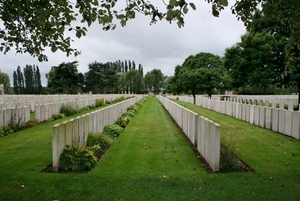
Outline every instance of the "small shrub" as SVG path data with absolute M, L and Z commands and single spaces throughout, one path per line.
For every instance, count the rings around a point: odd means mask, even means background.
M 80 109 L 81 112 L 84 111 L 90 110 L 92 107 L 90 106 L 86 106 Z
M 96 99 L 96 107 L 100 107 L 104 105 L 104 98 L 100 98 Z
M 140 107 L 141 105 L 142 107 L 143 103 L 144 102 L 140 101 L 135 104 Z
M 137 112 L 139 108 L 139 106 L 135 104 L 136 105 L 131 105 L 131 106 L 126 109 L 128 110 L 135 110 L 133 111 Z
M 105 133 L 110 134 L 114 134 L 114 137 L 117 138 L 123 130 L 123 128 L 117 124 L 112 124 L 110 125 L 106 125 L 103 130 Z
M 221 144 L 220 157 L 220 169 L 225 172 L 233 171 L 237 171 L 241 169 L 241 168 L 238 157 L 237 156 L 237 149 L 231 144 L 225 144 L 227 145 Z
M 102 148 L 98 145 L 94 145 L 92 146 L 88 146 L 87 148 L 94 152 L 99 150 Z
M 107 100 L 105 100 L 106 105 L 107 104 L 111 104 L 111 101 Z
M 14 133 L 13 129 L 9 128 L 11 127 L 5 126 L 4 127 L 0 127 L 0 137 L 3 137 L 10 134 Z
M 67 104 L 63 104 L 61 107 L 60 112 L 61 113 L 65 115 L 65 116 L 69 116 L 79 113 L 79 109 L 77 107 L 73 107 L 73 106 Z
M 51 120 L 55 120 L 59 119 L 58 116 L 58 114 L 53 114 L 51 118 L 53 119 Z
M 127 110 L 126 114 L 130 116 L 130 117 L 134 117 L 135 113 L 136 113 L 135 110 Z
M 61 155 L 60 154 L 60 159 L 59 168 L 60 168 L 66 171 L 70 170 L 75 171 L 87 171 L 92 169 L 97 163 L 97 159 L 94 155 L 93 151 L 87 148 L 83 147 L 66 145 Z
M 118 96 L 115 100 L 113 101 L 118 102 L 125 100 L 125 96 L 123 95 Z
M 60 119 L 65 117 L 65 115 L 61 113 L 60 113 L 59 112 L 58 117 Z
M 53 114 L 51 118 L 53 120 L 57 120 L 65 117 L 65 115 L 61 113 L 57 114 Z
M 87 141 L 87 146 L 91 146 L 98 145 L 103 149 L 107 149 L 114 143 L 114 139 L 113 139 L 108 135 L 101 133 L 102 134 L 98 133 L 89 133 Z
M 123 115 L 117 120 L 116 124 L 117 124 L 123 128 L 125 128 L 128 124 L 130 122 L 131 118 L 129 115 L 123 114 L 125 115 Z

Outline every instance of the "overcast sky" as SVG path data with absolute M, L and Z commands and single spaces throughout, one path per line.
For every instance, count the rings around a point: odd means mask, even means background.
M 137 14 L 135 19 L 128 22 L 126 27 L 121 27 L 118 23 L 116 29 L 112 31 L 103 31 L 101 26 L 95 23 L 88 30 L 87 36 L 74 40 L 73 47 L 81 50 L 81 55 L 66 57 L 64 53 L 60 52 L 52 53 L 47 53 L 49 62 L 41 62 L 27 54 L 17 54 L 12 50 L 6 54 L 0 53 L 0 66 L 1 72 L 7 73 L 10 77 L 11 85 L 13 80 L 13 72 L 19 65 L 22 69 L 27 65 L 37 65 L 40 70 L 42 78 L 42 85 L 47 86 L 47 80 L 44 75 L 48 73 L 52 66 L 56 66 L 63 62 L 79 61 L 78 71 L 84 73 L 88 71 L 88 64 L 94 61 L 104 63 L 109 62 L 113 62 L 120 59 L 121 61 L 128 60 L 135 61 L 136 65 L 142 64 L 144 68 L 144 74 L 156 68 L 161 70 L 164 75 L 170 76 L 174 75 L 174 69 L 176 65 L 181 65 L 188 56 L 196 54 L 200 52 L 209 52 L 223 57 L 225 49 L 233 45 L 240 40 L 240 36 L 246 33 L 242 22 L 237 20 L 230 10 L 234 0 L 229 0 L 230 5 L 222 11 L 219 18 L 213 17 L 211 13 L 211 5 L 203 0 L 194 0 L 197 9 L 196 11 L 189 9 L 189 13 L 185 17 L 185 26 L 179 29 L 176 23 L 169 24 L 168 22 L 160 21 L 153 25 L 149 25 L 150 18 Z

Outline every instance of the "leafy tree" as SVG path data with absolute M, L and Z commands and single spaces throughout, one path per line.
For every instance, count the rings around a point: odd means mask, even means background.
M 18 91 L 19 88 L 17 80 L 17 74 L 15 70 L 13 73 L 13 90 L 15 94 L 19 94 L 19 89 Z
M 143 67 L 140 63 L 138 69 L 138 70 L 141 74 L 143 77 Z
M 232 85 L 235 90 L 241 87 L 254 86 L 257 90 L 252 93 L 259 94 L 267 94 L 268 86 L 273 85 L 281 83 L 281 75 L 284 70 L 284 62 L 283 64 L 284 57 L 282 53 L 282 47 L 279 43 L 274 36 L 270 35 L 264 31 L 258 33 L 253 33 L 251 32 L 242 36 L 240 42 L 230 48 L 225 50 L 225 67 L 230 75 L 232 79 Z
M 125 26 L 127 21 L 135 18 L 136 13 L 140 13 L 147 16 L 151 16 L 151 24 L 159 20 L 165 20 L 169 22 L 175 21 L 181 28 L 184 24 L 184 15 L 188 13 L 189 8 L 196 9 L 194 3 L 189 3 L 184 0 L 170 0 L 164 9 L 159 10 L 157 5 L 149 1 L 137 0 L 127 0 L 124 8 L 120 11 L 116 10 L 120 5 L 116 6 L 117 1 L 104 1 L 94 0 L 84 1 L 80 0 L 72 1 L 61 0 L 37 1 L 0 0 L 0 15 L 3 22 L 3 28 L 0 29 L 0 38 L 3 42 L 0 45 L 0 50 L 5 53 L 14 47 L 17 53 L 28 53 L 42 61 L 47 61 L 47 57 L 44 53 L 45 48 L 50 48 L 53 53 L 59 50 L 66 52 L 67 56 L 71 54 L 77 55 L 81 52 L 71 46 L 72 40 L 67 32 L 74 32 L 76 37 L 79 38 L 86 35 L 87 29 L 86 27 L 97 21 L 102 25 L 104 30 L 115 29 L 116 24 L 112 23 L 117 20 L 120 22 L 121 26 Z M 208 0 L 212 5 L 212 14 L 217 17 L 220 11 L 228 4 L 227 0 Z M 78 21 L 82 22 L 79 25 Z
M 113 67 L 114 66 L 110 63 L 105 63 L 93 62 L 88 65 L 89 71 L 85 74 L 86 80 L 86 87 L 90 89 L 94 93 L 113 93 L 117 91 L 118 83 L 117 84 L 118 79 L 117 72 Z
M 248 31 L 257 33 L 262 31 L 260 30 L 265 30 L 269 34 L 275 37 L 277 41 L 281 43 L 283 47 L 281 54 L 284 55 L 284 60 L 285 72 L 291 72 L 295 70 L 299 66 L 300 46 L 300 11 L 299 13 L 300 6 L 300 2 L 291 0 L 272 0 L 274 1 L 263 0 L 249 1 L 241 0 L 236 2 L 235 7 L 233 11 L 244 21 L 247 26 Z M 296 82 L 297 77 L 290 76 L 286 73 L 282 75 L 288 78 L 294 77 L 291 79 Z M 262 9 L 257 11 L 257 8 Z M 291 73 L 292 76 L 296 73 Z
M 125 74 L 123 73 L 117 73 L 118 84 L 117 85 L 117 93 L 125 93 L 126 91 L 126 87 L 127 89 L 126 85 Z
M 296 65 L 294 59 L 299 54 L 300 46 L 300 11 L 299 13 L 300 6 L 300 2 L 292 0 L 256 0 L 252 1 L 244 0 L 237 0 L 232 10 L 237 16 L 239 20 L 240 19 L 244 22 L 248 29 L 248 31 L 253 30 L 253 22 L 255 21 L 259 22 L 255 26 L 262 24 L 263 28 L 269 30 L 267 31 L 273 35 L 277 35 L 278 32 L 281 36 L 284 32 L 287 34 L 284 34 L 287 40 L 284 51 L 288 69 Z M 257 11 L 258 7 L 263 12 L 259 13 L 264 17 L 261 18 L 264 22 L 257 20 Z
M 80 85 L 82 80 L 79 79 L 83 77 L 84 76 L 79 74 L 77 68 L 79 62 L 75 61 L 74 62 L 62 63 L 58 66 L 53 66 L 50 71 L 46 76 L 48 79 L 48 88 L 50 88 L 50 92 L 53 93 L 60 93 L 73 94 L 81 91 Z
M 144 78 L 144 82 L 146 90 L 147 91 L 155 93 L 153 94 L 158 94 L 162 89 L 164 85 L 165 76 L 163 74 L 160 69 L 154 69 L 151 71 L 146 73 L 145 77 Z
M 171 76 L 168 80 L 168 81 L 166 85 L 166 92 L 168 93 L 179 94 L 177 95 L 181 94 L 182 90 L 181 83 L 180 85 L 179 75 L 181 67 L 180 65 L 177 65 L 175 68 L 174 76 Z
M 130 93 L 134 93 L 137 94 L 141 93 L 142 89 L 142 82 L 143 78 L 141 74 L 138 70 L 132 69 L 125 74 L 125 79 L 129 89 Z
M 41 75 L 39 69 L 39 67 L 38 66 L 34 66 L 33 71 L 34 69 L 34 89 L 35 89 L 34 93 L 37 94 L 41 94 L 43 89 L 41 82 Z
M 225 72 L 224 65 L 222 60 L 219 56 L 209 53 L 201 52 L 194 56 L 192 55 L 187 58 L 184 62 L 181 67 L 178 67 L 179 72 L 177 72 L 178 76 L 176 81 L 178 87 L 179 85 L 183 92 L 188 93 L 192 93 L 195 102 L 196 94 L 203 93 L 207 93 L 209 97 L 213 94 L 215 90 L 222 90 L 228 86 L 224 86 L 224 80 L 223 80 Z
M 27 94 L 34 94 L 35 90 L 34 89 L 34 76 L 33 67 L 31 65 L 27 65 L 23 68 L 24 76 L 24 81 L 25 85 L 24 88 L 25 86 L 24 92 Z
M 16 86 L 17 94 L 23 94 L 24 92 L 24 79 L 23 74 L 19 65 L 17 68 L 16 77 L 15 75 L 17 85 Z
M 257 1 L 250 1 L 240 0 L 236 2 L 233 10 L 235 14 L 243 20 L 249 32 L 247 38 L 252 38 L 252 43 L 257 44 L 263 40 L 269 43 L 262 45 L 263 48 L 259 47 L 257 52 L 251 51 L 257 55 L 259 53 L 265 55 L 266 59 L 262 60 L 261 58 L 257 63 L 264 64 L 255 68 L 257 72 L 257 80 L 259 80 L 259 75 L 262 79 L 258 82 L 265 85 L 257 88 L 264 88 L 266 89 L 266 79 L 269 79 L 269 83 L 275 84 L 286 87 L 293 86 L 297 86 L 299 93 L 300 87 L 300 59 L 299 61 L 300 53 L 300 12 L 299 14 L 300 5 L 300 1 L 284 0 L 277 0 L 269 1 L 265 0 Z M 270 48 L 266 48 L 267 44 Z M 298 100 L 300 100 L 300 94 L 299 95 Z
M 10 82 L 9 75 L 5 73 L 1 72 L 1 69 L 0 72 L 0 84 L 3 84 L 4 86 L 4 92 L 1 93 L 6 93 L 6 94 L 8 93 L 8 89 L 10 86 Z
M 126 61 L 125 59 L 124 66 L 125 71 L 123 72 L 127 73 L 128 71 L 128 67 L 127 60 Z
M 20 67 L 17 68 L 17 71 L 14 71 L 13 76 L 13 82 L 14 90 L 15 94 L 39 94 L 42 92 L 41 77 L 38 66 L 32 65 L 27 65 L 23 68 L 23 72 L 22 72 Z
M 128 62 L 128 70 L 130 71 L 132 67 L 132 64 L 130 60 Z

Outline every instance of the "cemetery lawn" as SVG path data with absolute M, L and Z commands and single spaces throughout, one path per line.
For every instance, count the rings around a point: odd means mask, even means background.
M 74 116 L 42 124 L 5 137 L 0 138 L 0 172 L 0 200 L 18 201 L 22 200 L 35 201 L 45 200 L 49 201 L 58 200 L 62 201 L 103 200 L 107 201 L 112 200 L 156 200 L 256 200 L 298 200 L 300 196 L 300 142 L 291 138 L 266 130 L 226 116 L 209 111 L 193 105 L 180 102 L 181 104 L 214 121 L 221 124 L 221 130 L 222 142 L 232 143 L 237 148 L 240 158 L 254 169 L 256 173 L 206 173 L 198 159 L 194 155 L 188 144 L 163 107 L 154 97 L 150 97 L 139 110 L 115 143 L 105 154 L 98 164 L 91 172 L 83 174 L 73 173 L 51 173 L 42 171 L 52 162 L 52 126 L 57 123 L 68 120 Z

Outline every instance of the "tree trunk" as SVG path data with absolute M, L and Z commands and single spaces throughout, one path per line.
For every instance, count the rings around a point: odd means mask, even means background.
M 193 104 L 196 104 L 196 99 L 195 92 L 192 92 L 193 98 Z

